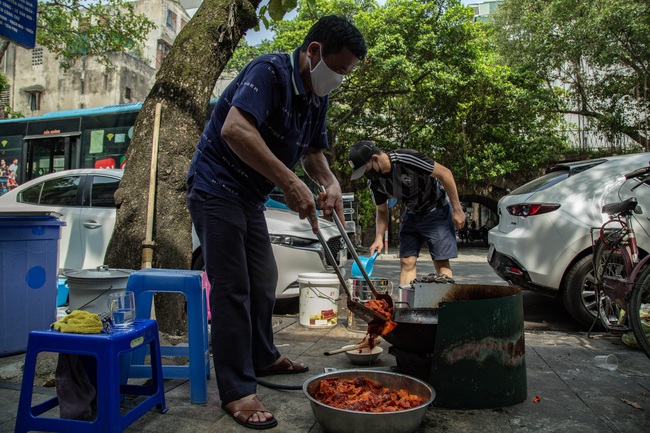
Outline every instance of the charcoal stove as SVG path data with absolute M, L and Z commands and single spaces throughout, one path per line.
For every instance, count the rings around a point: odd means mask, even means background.
M 508 406 L 525 401 L 527 394 L 527 388 L 523 323 L 523 307 L 520 288 L 510 286 L 470 285 L 456 284 L 416 283 L 411 287 L 418 300 L 412 304 L 418 306 L 401 308 L 397 302 L 393 318 L 398 326 L 383 337 L 390 344 L 389 353 L 395 357 L 398 370 L 402 373 L 426 381 L 436 389 L 437 396 L 433 404 L 441 407 L 479 409 Z M 429 294 L 417 292 L 429 290 Z

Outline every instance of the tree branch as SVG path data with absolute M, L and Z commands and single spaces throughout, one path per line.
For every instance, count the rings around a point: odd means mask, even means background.
M 634 141 L 640 144 L 644 149 L 649 150 L 649 143 L 648 138 L 644 135 L 636 128 L 631 127 L 624 125 L 620 125 L 617 132 L 620 132 L 627 136 Z M 584 109 L 576 110 L 563 109 L 559 109 L 559 112 L 563 114 L 571 114 L 578 115 L 599 120 L 605 120 L 605 116 L 601 113 Z

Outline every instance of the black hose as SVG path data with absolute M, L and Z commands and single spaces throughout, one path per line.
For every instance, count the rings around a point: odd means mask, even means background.
M 302 390 L 302 385 L 286 385 L 271 383 L 261 379 L 257 378 L 256 380 L 259 385 L 272 389 L 293 390 Z

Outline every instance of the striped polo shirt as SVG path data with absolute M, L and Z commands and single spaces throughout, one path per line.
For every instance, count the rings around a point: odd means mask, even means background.
M 419 214 L 425 214 L 446 204 L 449 200 L 439 180 L 431 176 L 435 163 L 432 159 L 412 149 L 398 149 L 387 153 L 391 163 L 391 172 L 375 181 L 368 181 L 373 200 L 376 205 L 384 204 L 389 198 L 396 198 L 404 203 L 408 212 Z

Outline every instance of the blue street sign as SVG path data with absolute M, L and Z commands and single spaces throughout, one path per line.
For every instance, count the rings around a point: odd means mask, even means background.
M 0 36 L 27 48 L 34 48 L 35 44 L 36 30 L 37 0 L 2 0 L 0 3 Z

